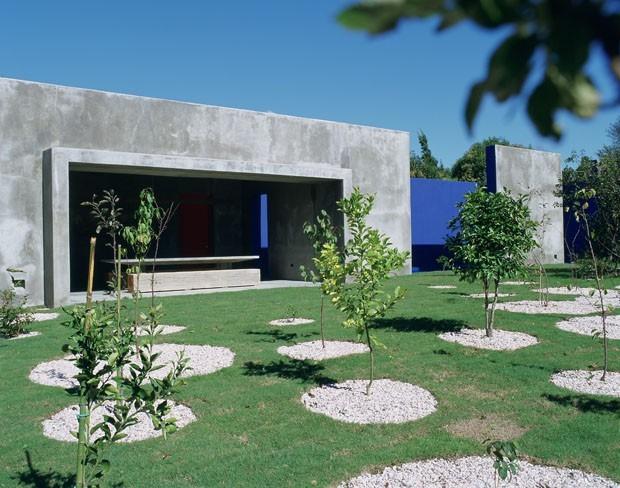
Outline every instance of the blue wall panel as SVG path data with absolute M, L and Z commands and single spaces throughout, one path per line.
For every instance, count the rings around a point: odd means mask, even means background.
M 445 240 L 448 233 L 448 222 L 457 215 L 457 204 L 464 199 L 465 194 L 475 190 L 477 185 L 472 182 L 466 182 L 418 178 L 411 178 L 411 217 L 412 239 L 413 271 L 426 271 L 440 269 L 436 261 L 438 257 L 445 253 Z

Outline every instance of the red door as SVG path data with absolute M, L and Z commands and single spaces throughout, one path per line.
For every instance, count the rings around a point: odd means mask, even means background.
M 179 236 L 181 257 L 190 257 L 213 256 L 213 207 L 210 195 L 191 193 L 187 193 L 180 196 L 181 202 L 178 209 L 179 219 Z

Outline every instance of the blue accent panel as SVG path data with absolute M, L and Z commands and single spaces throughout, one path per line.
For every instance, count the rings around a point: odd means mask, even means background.
M 497 179 L 496 166 L 495 145 L 490 145 L 485 148 L 486 158 L 486 187 L 489 192 L 494 193 L 497 191 Z
M 457 204 L 461 202 L 466 194 L 476 190 L 476 183 L 420 178 L 411 178 L 411 214 L 413 269 L 425 271 L 441 269 L 436 261 L 439 256 L 445 254 L 445 241 L 448 234 L 448 224 L 458 213 Z
M 269 247 L 268 238 L 268 194 L 261 194 L 260 197 L 260 249 L 266 249 Z

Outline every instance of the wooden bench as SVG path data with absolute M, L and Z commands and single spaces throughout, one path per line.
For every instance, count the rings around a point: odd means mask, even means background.
M 140 273 L 129 273 L 127 283 L 129 292 L 150 292 L 152 289 L 157 292 L 207 289 L 212 288 L 257 286 L 260 282 L 260 268 L 232 269 L 232 264 L 242 262 L 257 260 L 260 256 L 223 256 L 221 257 L 162 258 L 155 261 L 156 272 L 151 272 L 154 263 L 152 259 L 143 260 L 143 269 L 148 271 Z M 136 266 L 140 263 L 134 259 L 121 259 L 121 266 Z M 181 269 L 166 271 L 157 271 L 159 268 L 174 267 Z M 107 263 L 112 263 L 111 259 L 103 261 Z M 211 269 L 194 269 L 198 267 Z

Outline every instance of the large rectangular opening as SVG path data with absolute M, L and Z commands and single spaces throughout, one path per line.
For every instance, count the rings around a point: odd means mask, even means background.
M 122 210 L 121 222 L 125 225 L 133 223 L 141 189 L 148 187 L 152 188 L 160 205 L 165 207 L 173 203 L 179 206 L 161 240 L 158 254 L 159 258 L 217 257 L 258 255 L 258 260 L 230 264 L 232 268 L 260 268 L 262 280 L 300 280 L 299 265 L 311 266 L 312 248 L 303 231 L 304 222 L 313 220 L 322 209 L 327 210 L 338 224 L 342 224 L 335 202 L 342 197 L 342 182 L 337 180 L 313 180 L 293 179 L 286 181 L 252 180 L 250 175 L 238 178 L 197 177 L 92 171 L 80 167 L 69 169 L 69 228 L 70 292 L 80 292 L 86 289 L 89 238 L 95 233 L 96 224 L 86 207 L 80 204 L 92 199 L 93 194 L 101 196 L 104 190 L 114 189 L 120 199 Z M 113 266 L 102 261 L 112 257 L 112 250 L 105 235 L 99 235 L 96 252 L 97 260 L 94 289 L 104 290 Z

